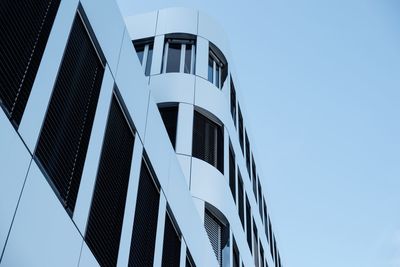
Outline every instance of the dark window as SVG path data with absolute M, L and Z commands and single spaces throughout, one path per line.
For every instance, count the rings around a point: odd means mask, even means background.
M 209 53 L 208 74 L 208 80 L 212 83 L 217 87 L 221 89 L 222 88 L 226 78 L 227 74 L 227 63 L 225 58 L 221 51 L 214 45 L 210 43 Z
M 153 266 L 157 225 L 160 194 L 149 169 L 146 162 L 143 159 L 140 174 L 138 192 L 135 211 L 133 228 L 129 260 L 129 267 L 144 266 Z
M 101 155 L 88 223 L 85 238 L 86 241 L 101 266 L 116 266 L 117 262 L 126 199 L 129 180 L 132 157 L 134 141 L 134 136 L 116 99 L 113 97 L 111 104 Z
M 251 228 L 252 230 L 251 221 L 251 209 L 249 201 L 247 195 L 246 196 L 246 229 L 247 239 L 248 245 L 250 249 L 251 252 L 252 250 L 252 233 Z
M 246 164 L 247 170 L 250 178 L 251 180 L 250 164 L 250 146 L 248 137 L 247 132 L 246 130 L 245 135 L 245 139 L 246 145 L 245 149 L 246 159 Z
M 257 178 L 258 184 L 258 197 L 259 211 L 262 222 L 263 220 L 263 213 L 262 202 L 263 204 L 262 199 L 262 193 L 260 181 L 258 176 Z
M 56 81 L 41 132 L 35 154 L 38 162 L 50 180 L 67 211 L 72 215 L 74 209 L 81 178 L 99 95 L 104 69 L 83 23 L 78 15 L 76 15 Z
M 205 212 L 204 225 L 209 238 L 211 244 L 217 259 L 221 267 L 222 261 L 222 230 L 223 226 L 221 222 L 210 212 L 206 209 Z
M 180 68 L 180 66 L 181 50 L 182 44 L 178 43 L 169 43 L 168 50 L 167 61 L 166 70 L 167 74 L 169 72 L 179 72 Z
M 277 262 L 278 264 L 277 258 L 278 260 L 278 255 L 276 242 L 275 235 L 274 238 L 274 253 L 275 257 L 274 258 L 275 266 L 277 267 Z
M 0 57 L 1 61 L 0 68 L 0 104 L 15 127 L 19 126 L 24 111 L 36 76 L 44 51 L 60 2 L 60 0 L 28 0 L 24 1 L 6 0 L 2 0 L 0 4 Z
M 230 91 L 230 108 L 233 121 L 235 126 L 236 126 L 236 93 L 234 85 L 231 76 L 231 81 L 230 85 L 231 90 Z
M 196 41 L 195 36 L 191 36 L 179 34 L 173 34 L 172 36 L 165 39 L 164 53 L 163 57 L 162 72 L 179 72 L 183 73 L 194 74 L 195 66 L 195 45 Z
M 162 118 L 169 137 L 173 147 L 175 148 L 176 142 L 177 122 L 178 111 L 178 107 L 176 104 L 175 106 L 161 107 L 159 109 Z
M 270 252 L 272 257 L 274 257 L 273 250 L 273 242 L 272 231 L 272 227 L 270 219 L 269 220 L 269 236 Z
M 194 115 L 193 134 L 192 153 L 194 157 L 201 159 L 207 162 L 215 167 L 223 174 L 223 159 L 224 161 L 223 154 L 224 143 L 223 132 L 223 127 L 214 122 L 195 110 Z
M 233 263 L 232 267 L 240 267 L 240 256 L 239 252 L 235 239 L 233 239 Z
M 238 114 L 239 130 L 239 140 L 242 151 L 243 154 L 244 152 L 244 132 L 243 119 L 240 107 L 238 104 Z
M 235 156 L 232 148 L 230 144 L 229 149 L 229 183 L 231 191 L 233 198 L 235 201 L 236 203 L 236 180 L 235 161 Z
M 154 39 L 145 39 L 143 40 L 137 40 L 133 42 L 134 46 L 140 62 L 144 68 L 145 74 L 147 76 L 149 76 L 151 71 L 152 60 L 154 41 Z
M 180 236 L 176 230 L 172 221 L 168 213 L 166 215 L 165 222 L 164 235 L 163 246 L 162 263 L 162 267 L 174 267 L 179 266 L 180 262 L 180 257 L 181 243 Z
M 244 227 L 244 194 L 243 183 L 241 175 L 239 171 L 238 172 L 238 203 L 239 215 L 241 222 L 243 229 Z
M 191 73 L 192 63 L 192 46 L 191 44 L 187 44 L 185 50 L 185 54 L 184 71 L 186 73 Z M 194 49 L 194 44 L 193 47 Z
M 214 75 L 214 70 L 213 66 L 214 62 L 211 57 L 209 57 L 208 66 L 208 82 L 209 80 L 212 84 L 213 83 Z
M 259 266 L 259 262 L 258 247 L 258 233 L 257 228 L 253 219 L 253 244 L 254 252 L 253 254 L 254 258 L 255 266 Z

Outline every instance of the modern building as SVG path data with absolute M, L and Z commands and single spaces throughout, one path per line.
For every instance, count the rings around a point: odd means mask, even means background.
M 29 0 L 23 1 L 5 0 L 0 5 L 0 104 L 3 110 L 0 114 L 0 266 L 207 266 L 282 266 L 280 256 L 267 207 L 265 192 L 260 179 L 264 179 L 256 165 L 254 147 L 250 141 L 243 107 L 240 102 L 239 87 L 224 33 L 211 18 L 195 10 L 179 8 L 167 9 L 123 19 L 114 0 L 95 1 L 89 0 Z

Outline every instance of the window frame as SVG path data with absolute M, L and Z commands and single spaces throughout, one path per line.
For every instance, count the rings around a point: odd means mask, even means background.
M 145 76 L 150 76 L 151 74 L 151 70 L 153 57 L 154 49 L 154 39 L 153 38 L 149 39 L 139 40 L 133 41 L 133 43 L 134 47 L 137 54 L 137 51 L 138 47 L 143 47 L 143 57 L 141 61 L 139 57 L 140 62 Z M 151 49 L 151 57 L 149 60 L 149 51 Z
M 168 37 L 166 37 L 164 41 L 164 48 L 163 52 L 161 73 L 178 73 L 195 74 L 196 51 L 196 39 L 194 38 Z M 171 43 L 176 44 L 180 44 L 180 57 L 179 70 L 178 72 L 172 71 L 167 71 L 168 58 L 169 50 L 169 44 Z M 191 46 L 191 60 L 190 64 L 191 64 L 189 73 L 185 72 L 186 52 L 186 48 L 187 44 Z

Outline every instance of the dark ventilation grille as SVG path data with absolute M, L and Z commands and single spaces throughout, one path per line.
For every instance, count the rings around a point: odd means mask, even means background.
M 64 55 L 44 122 L 42 128 L 35 154 L 40 165 L 50 180 L 67 211 L 72 215 L 74 208 L 79 187 L 91 132 L 99 95 L 104 69 L 98 57 L 83 23 L 80 18 L 76 15 Z
M 236 203 L 236 184 L 235 186 L 236 181 L 235 162 L 235 158 L 231 144 L 229 147 L 229 183 L 232 195 Z
M 260 216 L 262 221 L 263 221 L 263 209 L 262 202 L 263 204 L 262 197 L 262 193 L 260 181 L 258 176 L 257 180 L 258 182 L 258 196 L 259 212 Z
M 270 220 L 269 221 L 269 236 L 270 252 L 272 257 L 274 257 L 273 250 L 273 243 L 272 230 L 272 226 Z
M 250 166 L 250 145 L 247 133 L 247 130 L 245 133 L 245 140 L 246 144 L 245 148 L 246 160 L 246 165 L 249 176 L 250 180 L 251 179 Z
M 217 259 L 221 267 L 222 261 L 222 226 L 220 221 L 213 215 L 207 210 L 205 210 L 205 215 L 204 222 L 205 228 L 209 238 L 211 244 Z
M 254 258 L 255 266 L 259 266 L 259 262 L 258 247 L 258 233 L 257 228 L 253 219 L 253 238 Z
M 238 172 L 238 201 L 239 215 L 243 229 L 244 229 L 244 196 L 243 183 L 242 178 L 240 172 Z
M 238 115 L 239 131 L 239 140 L 242 152 L 243 156 L 244 154 L 244 132 L 243 119 L 240 107 L 238 104 Z
M 234 85 L 231 76 L 231 81 L 230 86 L 231 84 L 230 99 L 230 106 L 232 118 L 235 126 L 236 128 L 236 93 Z
M 111 104 L 101 155 L 92 202 L 85 238 L 86 241 L 101 266 L 116 266 L 125 207 L 132 157 L 134 141 L 134 136 L 116 99 L 113 97 Z
M 192 152 L 193 156 L 197 158 L 201 159 L 207 162 L 215 167 L 223 174 L 223 144 L 224 140 L 223 135 L 223 127 L 214 122 L 203 115 L 196 111 L 195 110 L 194 115 L 193 139 Z
M 233 260 L 232 258 L 233 262 L 232 267 L 240 267 L 240 256 L 239 252 L 235 239 L 233 239 Z
M 129 260 L 129 267 L 153 266 L 157 225 L 160 194 L 153 180 L 153 178 L 147 166 L 147 164 L 143 159 L 141 168 L 137 199 L 136 204 L 133 229 Z
M 251 223 L 251 209 L 249 201 L 247 195 L 246 196 L 246 226 L 247 242 L 251 252 L 252 250 L 252 233 L 251 228 L 252 230 Z
M 265 233 L 268 241 L 269 236 L 268 231 L 268 218 L 267 207 L 265 199 L 264 200 L 264 209 L 263 207 L 264 215 L 264 221 Z
M 261 241 L 260 244 L 260 266 L 262 267 L 266 266 L 264 264 L 265 261 L 264 256 L 264 251 Z
M 178 106 L 176 105 L 177 106 L 164 107 L 160 107 L 159 110 L 166 129 L 171 142 L 175 150 L 176 142 L 177 122 L 178 110 Z
M 2 0 L 0 3 L 0 65 L 0 104 L 3 108 L 15 127 L 18 127 L 24 111 L 36 76 L 44 51 L 58 8 L 60 4 L 60 0 L 28 0 L 24 1 L 12 0 Z
M 180 237 L 175 228 L 172 221 L 168 214 L 166 214 L 164 234 L 163 248 L 162 261 L 162 267 L 178 267 L 180 263 L 180 256 L 181 242 Z

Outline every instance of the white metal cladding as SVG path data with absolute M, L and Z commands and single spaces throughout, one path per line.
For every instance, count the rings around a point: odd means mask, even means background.
M 167 204 L 174 217 L 182 235 L 182 251 L 189 251 L 196 266 L 219 266 L 204 226 L 204 211 L 206 201 L 224 214 L 232 231 L 230 235 L 235 237 L 242 262 L 248 267 L 254 264 L 229 186 L 228 155 L 229 137 L 235 154 L 238 171 L 242 174 L 243 186 L 248 196 L 254 215 L 254 220 L 269 266 L 273 266 L 267 239 L 261 233 L 263 226 L 246 167 L 230 111 L 230 74 L 233 75 L 238 97 L 240 101 L 240 84 L 234 73 L 226 37 L 219 27 L 206 15 L 194 10 L 183 8 L 158 11 L 126 19 L 127 29 L 113 0 L 94 2 L 90 0 L 62 1 L 41 63 L 17 134 L 6 118 L 0 120 L 0 168 L 3 172 L 0 176 L 0 192 L 8 191 L 0 196 L 0 251 L 4 248 L 0 261 L 0 266 L 97 266 L 97 261 L 83 239 L 97 171 L 107 114 L 114 84 L 118 90 L 117 95 L 126 103 L 123 107 L 128 119 L 134 126 L 136 135 L 117 266 L 127 266 L 130 246 L 141 160 L 144 152 L 151 163 L 160 186 L 160 191 L 163 201 L 159 212 L 165 212 Z M 104 78 L 75 211 L 72 218 L 68 216 L 41 172 L 34 162 L 29 166 L 52 91 L 74 16 L 79 5 L 83 10 L 106 60 L 106 72 Z M 199 109 L 222 123 L 224 134 L 224 175 L 211 165 L 192 157 L 192 135 L 194 111 Z M 165 35 L 178 32 L 197 35 L 196 45 L 195 74 L 177 73 L 161 73 L 161 68 Z M 229 72 L 222 88 L 218 89 L 207 80 L 207 67 L 210 41 L 220 49 L 228 61 Z M 172 147 L 156 105 L 162 102 L 179 103 L 176 148 L 175 152 Z M 145 77 L 131 40 L 154 36 L 154 50 L 150 77 Z M 156 267 L 161 263 L 162 246 L 156 245 L 155 257 Z M 156 243 L 161 245 L 162 235 L 158 234 Z M 13 167 L 16 161 L 20 162 L 17 169 Z M 244 117 L 246 132 L 249 127 Z M 259 166 L 258 173 L 262 177 Z
M 176 146 L 176 152 L 180 163 L 190 187 L 192 196 L 196 198 L 196 202 L 202 201 L 210 203 L 222 212 L 231 224 L 231 228 L 237 242 L 242 261 L 247 265 L 254 265 L 254 259 L 247 246 L 246 237 L 240 222 L 237 209 L 229 190 L 228 153 L 229 141 L 230 139 L 236 159 L 237 173 L 241 172 L 244 189 L 249 199 L 250 205 L 253 211 L 253 218 L 256 226 L 260 231 L 259 238 L 261 245 L 265 248 L 269 248 L 267 237 L 264 232 L 266 219 L 263 220 L 263 214 L 259 214 L 259 201 L 264 201 L 266 185 L 260 180 L 263 190 L 262 199 L 257 200 L 258 196 L 253 193 L 251 176 L 252 166 L 247 170 L 245 159 L 241 149 L 237 129 L 234 123 L 238 117 L 238 112 L 234 113 L 236 117 L 232 118 L 230 107 L 230 94 L 231 76 L 235 86 L 237 103 L 233 104 L 237 111 L 239 104 L 244 124 L 243 131 L 247 133 L 250 128 L 246 119 L 246 114 L 240 91 L 241 85 L 233 67 L 226 36 L 219 26 L 209 17 L 201 12 L 185 8 L 169 8 L 154 12 L 125 18 L 129 34 L 132 40 L 155 37 L 153 55 L 152 72 L 149 78 L 149 82 L 151 93 L 157 103 L 172 102 L 179 104 Z M 224 124 L 224 176 L 208 164 L 201 160 L 192 157 L 193 112 L 198 109 L 204 111 Z M 165 73 L 161 72 L 165 36 L 173 33 L 184 33 L 197 35 L 196 46 L 196 68 L 194 75 L 181 72 Z M 208 66 L 209 48 L 211 43 L 217 47 L 227 59 L 228 67 L 228 74 L 221 90 L 208 81 Z M 257 153 L 254 142 L 250 142 L 250 153 L 257 159 Z M 264 253 L 269 266 L 274 264 L 270 253 Z M 146 22 L 146 29 L 139 29 L 133 25 Z M 257 166 L 257 177 L 264 177 L 261 167 Z M 199 212 L 204 214 L 204 205 L 200 208 Z M 252 140 L 251 134 L 247 134 L 250 140 Z M 196 29 L 193 25 L 197 25 Z

